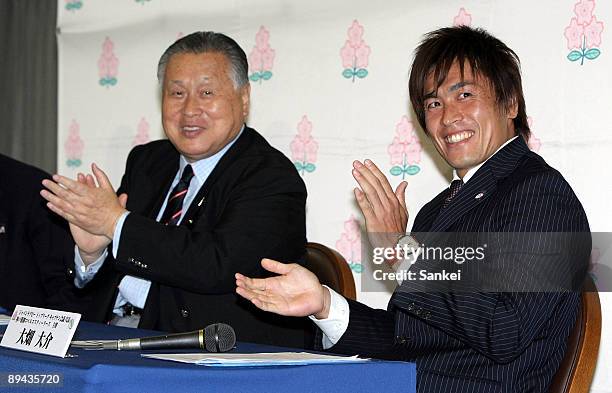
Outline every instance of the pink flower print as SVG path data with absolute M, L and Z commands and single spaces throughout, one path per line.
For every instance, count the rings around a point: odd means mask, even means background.
M 420 163 L 421 158 L 421 154 L 422 148 L 420 143 L 417 139 L 412 143 L 406 145 L 404 150 L 406 155 L 406 164 L 411 165 Z
M 298 125 L 298 133 L 294 138 L 290 145 L 293 160 L 297 170 L 303 175 L 305 171 L 310 173 L 316 169 L 315 163 L 317 159 L 318 147 L 318 142 L 315 141 L 311 134 L 312 128 L 312 124 L 308 119 L 306 115 L 304 115 Z
M 350 79 L 354 82 L 356 77 L 361 79 L 365 78 L 368 74 L 366 67 L 368 67 L 371 49 L 362 38 L 364 30 L 363 26 L 360 25 L 357 20 L 354 20 L 347 33 L 348 39 L 340 50 L 340 55 L 344 69 L 342 74 L 345 78 Z
M 273 66 L 274 59 L 275 55 L 275 51 L 270 48 L 267 48 L 262 54 L 262 70 L 270 70 Z
M 357 273 L 361 273 L 362 269 L 361 260 L 361 232 L 359 223 L 351 213 L 351 215 L 348 220 L 344 222 L 344 231 L 341 235 L 339 240 L 336 243 L 336 248 L 341 255 L 345 258 L 352 270 L 356 271 Z
M 528 145 L 529 149 L 535 152 L 539 152 L 541 145 L 541 140 L 538 138 L 532 133 L 529 138 L 528 143 Z
M 604 27 L 602 22 L 598 21 L 594 15 L 589 24 L 584 28 L 584 32 L 586 39 L 586 47 L 591 48 L 601 45 L 601 35 Z
M 144 144 L 149 142 L 150 141 L 149 132 L 150 127 L 149 124 L 144 117 L 142 117 L 138 125 L 137 129 L 137 133 L 133 141 L 133 146 Z
M 369 46 L 365 45 L 362 45 L 355 50 L 355 64 L 356 68 L 364 68 L 368 66 L 368 61 L 371 50 Z
M 345 45 L 341 48 L 340 54 L 342 59 L 343 65 L 343 67 L 348 68 L 349 68 L 353 67 L 353 63 L 355 56 L 355 49 L 351 46 L 349 41 L 346 41 Z
M 269 42 L 270 32 L 263 26 L 261 26 L 255 38 L 256 44 L 249 55 L 249 66 L 252 72 L 248 79 L 254 82 L 259 81 L 260 83 L 271 78 L 272 74 L 271 69 L 272 69 L 275 55 L 275 51 L 270 47 Z
M 67 138 L 64 144 L 65 152 L 67 159 L 67 166 L 72 167 L 77 167 L 81 165 L 82 154 L 84 147 L 84 143 L 80 136 L 80 127 L 78 123 L 73 119 L 69 127 L 69 133 Z
M 255 38 L 256 42 L 256 48 L 260 50 L 264 50 L 268 48 L 269 48 L 269 39 L 270 35 L 268 30 L 263 26 L 261 26 Z
M 108 87 L 113 86 L 117 83 L 117 78 L 118 66 L 119 62 L 113 51 L 114 45 L 110 38 L 107 36 L 102 46 L 103 50 L 98 62 L 99 73 L 100 81 L 99 80 L 100 85 Z
M 471 24 L 472 18 L 471 14 L 467 13 L 465 9 L 463 8 L 464 7 L 460 8 L 459 13 L 454 17 L 453 24 L 455 26 L 470 26 Z
M 595 2 L 592 0 L 582 0 L 575 4 L 574 11 L 578 18 L 577 21 L 579 24 L 584 25 L 590 22 L 595 5 Z
M 535 152 L 539 152 L 541 145 L 541 140 L 534 135 L 532 131 L 527 142 L 528 146 L 531 150 Z M 530 115 L 527 119 L 528 125 L 531 131 L 533 121 Z
M 402 180 L 407 175 L 416 175 L 420 170 L 418 164 L 421 159 L 422 146 L 419 141 L 412 122 L 404 115 L 396 127 L 396 135 L 388 148 L 388 152 L 390 156 L 390 161 L 393 166 L 390 172 L 395 176 L 402 175 Z
M 396 126 L 396 132 L 399 138 L 402 143 L 410 143 L 414 137 L 413 136 L 414 127 L 411 121 L 409 121 L 407 117 L 403 116 L 399 123 Z
M 567 57 L 569 61 L 574 62 L 580 60 L 580 64 L 583 65 L 585 60 L 595 60 L 602 53 L 598 47 L 601 43 L 601 37 L 604 27 L 603 22 L 599 21 L 593 13 L 595 2 L 594 0 L 582 0 L 575 4 L 574 11 L 577 17 L 572 18 L 569 25 L 565 29 L 564 34 L 567 40 L 567 45 L 570 51 Z
M 567 38 L 567 42 L 568 49 L 579 48 L 582 46 L 582 36 L 584 31 L 584 27 L 578 23 L 576 18 L 572 18 L 569 26 L 565 30 L 565 37 Z
M 363 26 L 359 24 L 357 20 L 354 20 L 351 26 L 348 30 L 349 43 L 353 48 L 357 48 L 363 44 L 363 40 L 362 38 L 364 30 Z
M 401 143 L 398 137 L 395 137 L 392 144 L 388 148 L 388 152 L 390 156 L 390 162 L 392 166 L 397 164 L 402 165 L 404 158 L 404 147 Z
M 250 54 L 248 59 L 249 67 L 252 72 L 261 72 L 263 69 L 263 64 L 262 55 L 260 51 L 255 48 L 254 48 Z

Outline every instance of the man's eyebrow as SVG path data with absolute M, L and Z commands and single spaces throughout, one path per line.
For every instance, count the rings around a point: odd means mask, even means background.
M 202 82 L 206 83 L 211 82 L 212 78 L 209 77 L 209 76 L 205 76 L 201 78 L 200 77 L 199 83 L 203 83 Z M 174 80 L 170 80 L 169 83 L 178 84 L 178 85 L 182 85 L 185 83 L 181 80 L 176 79 Z
M 469 80 L 467 81 L 462 81 L 455 84 L 451 86 L 448 90 L 450 92 L 456 91 L 457 90 L 467 85 L 473 85 L 474 83 L 475 82 Z
M 437 97 L 437 93 L 436 91 L 432 91 L 424 95 L 423 99 L 426 100 L 428 99 Z
M 466 81 L 462 81 L 455 84 L 449 87 L 448 92 L 453 92 L 467 85 L 472 85 L 475 83 L 472 81 L 468 80 Z M 430 92 L 425 94 L 423 98 L 425 100 L 429 99 L 430 98 L 435 98 L 437 97 L 437 93 L 436 91 L 432 91 Z

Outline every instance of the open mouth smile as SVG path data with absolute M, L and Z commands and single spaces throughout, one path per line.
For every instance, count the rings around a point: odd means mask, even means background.
M 472 137 L 475 133 L 472 131 L 465 131 L 461 132 L 446 136 L 444 139 L 448 144 L 455 144 L 466 140 Z

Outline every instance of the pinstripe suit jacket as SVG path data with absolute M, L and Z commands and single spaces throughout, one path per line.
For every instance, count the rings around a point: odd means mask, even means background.
M 579 303 L 578 292 L 537 293 L 495 292 L 425 292 L 403 291 L 401 286 L 392 296 L 387 310 L 376 310 L 350 300 L 350 319 L 348 329 L 331 351 L 380 358 L 398 359 L 417 362 L 418 392 L 545 392 L 564 355 L 567 337 L 574 323 Z M 584 210 L 568 184 L 558 172 L 546 164 L 542 158 L 528 149 L 524 139 L 520 137 L 508 144 L 484 164 L 445 209 L 440 208 L 449 190 L 444 191 L 421 209 L 415 220 L 412 232 L 583 232 L 590 232 Z M 590 234 L 588 244 L 559 258 L 572 265 L 582 279 L 590 249 Z M 395 381 L 402 380 L 396 376 L 389 376 Z

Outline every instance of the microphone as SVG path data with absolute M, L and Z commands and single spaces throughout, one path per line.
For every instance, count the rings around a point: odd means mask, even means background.
M 230 350 L 235 346 L 236 340 L 235 331 L 231 326 L 221 323 L 215 323 L 197 331 L 142 338 L 119 340 L 105 345 L 105 349 L 128 350 L 170 349 L 186 349 L 191 348 L 204 349 L 209 352 L 225 352 Z

